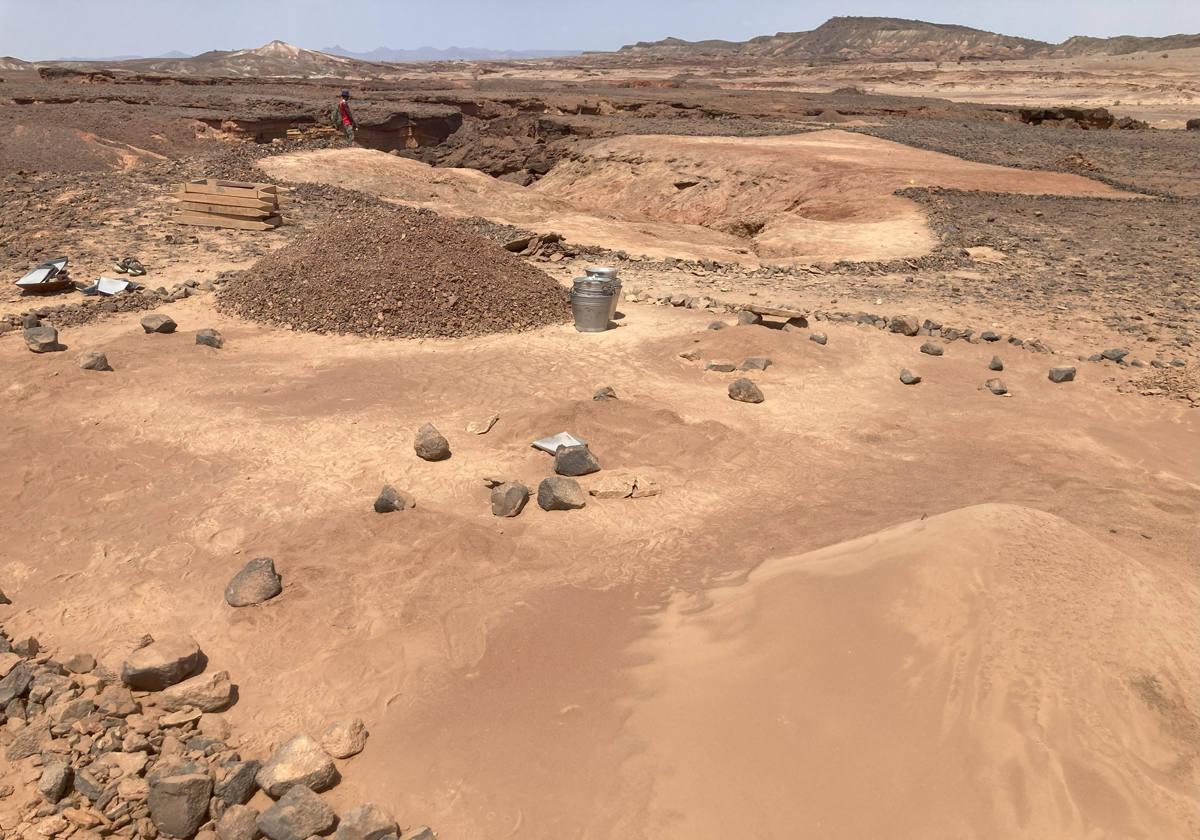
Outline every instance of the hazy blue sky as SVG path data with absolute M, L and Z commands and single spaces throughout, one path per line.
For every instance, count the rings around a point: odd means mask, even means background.
M 760 34 L 811 29 L 833 15 L 884 15 L 959 24 L 1056 42 L 1074 34 L 1105 36 L 1119 34 L 1158 35 L 1200 31 L 1200 0 L 876 0 L 867 3 L 860 0 L 752 0 L 709 2 L 698 0 L 515 0 L 422 0 L 413 3 L 377 0 L 0 0 L 0 53 L 30 59 L 83 55 L 154 54 L 176 49 L 190 53 L 257 46 L 276 38 L 310 48 L 338 45 L 352 49 L 466 46 L 515 49 L 613 49 L 625 43 L 666 37 L 743 39 Z

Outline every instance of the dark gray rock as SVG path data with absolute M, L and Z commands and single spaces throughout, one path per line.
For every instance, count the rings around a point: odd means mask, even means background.
M 705 369 L 716 372 L 732 372 L 737 368 L 734 362 L 726 360 L 711 360 L 706 363 Z
M 595 392 L 593 396 L 593 401 L 608 401 L 618 399 L 616 392 L 611 386 L 604 386 Z
M 539 484 L 537 498 L 538 504 L 542 509 L 547 511 L 579 509 L 584 507 L 586 503 L 585 495 L 579 484 L 573 478 L 555 477 L 547 477 Z
M 38 783 L 38 791 L 47 802 L 53 804 L 61 800 L 70 788 L 73 774 L 70 766 L 63 758 L 56 756 L 44 760 L 41 777 Z
M 396 820 L 374 804 L 365 804 L 341 814 L 333 840 L 383 840 L 390 835 L 399 835 L 399 830 Z
M 261 836 L 257 824 L 259 813 L 256 809 L 237 803 L 226 808 L 217 822 L 215 829 L 218 840 L 256 840 Z
M 156 333 L 163 334 L 169 334 L 175 332 L 177 325 L 175 321 L 168 315 L 157 313 L 152 313 L 143 317 L 140 322 L 143 329 L 146 334 Z
M 222 766 L 226 774 L 214 785 L 214 795 L 229 806 L 247 803 L 258 787 L 256 777 L 262 765 L 258 760 L 235 761 Z
M 319 792 L 332 787 L 340 778 L 332 759 L 316 741 L 306 735 L 298 735 L 279 747 L 261 768 L 256 777 L 257 784 L 272 798 L 278 798 L 293 787 L 300 786 Z
M 923 322 L 921 328 L 927 334 L 932 336 L 935 332 L 939 332 L 942 328 L 942 323 L 926 318 Z
M 426 423 L 418 430 L 414 443 L 415 453 L 421 458 L 427 461 L 439 461 L 449 458 L 451 453 L 448 441 L 432 424 Z
M 27 330 L 42 326 L 42 323 L 36 314 L 32 313 L 28 313 L 22 319 L 22 328 Z
M 58 340 L 58 332 L 53 326 L 38 326 L 25 329 L 23 333 L 24 339 L 29 350 L 35 353 L 43 353 L 54 352 L 64 349 Z
M 40 650 L 40 645 L 37 639 L 33 637 L 28 637 L 17 641 L 12 644 L 12 651 L 25 658 L 31 658 L 37 655 Z
M 981 333 L 980 336 L 981 340 L 988 342 L 996 342 L 1001 340 L 1002 336 L 990 330 Z
M 887 326 L 890 332 L 901 334 L 908 336 L 915 336 L 919 333 L 921 326 L 921 321 L 914 316 L 908 315 L 898 315 L 892 317 L 888 322 Z
M 314 835 L 325 834 L 333 828 L 336 822 L 336 814 L 318 795 L 308 788 L 299 785 L 289 789 L 280 799 L 258 816 L 257 823 L 259 830 L 271 840 L 307 840 Z
M 208 819 L 209 800 L 212 790 L 212 779 L 203 773 L 165 777 L 150 786 L 148 800 L 151 821 L 160 832 L 178 838 L 191 838 Z
M 80 369 L 98 371 L 112 371 L 113 369 L 104 353 L 96 350 L 85 350 L 77 358 L 77 364 Z
M 227 603 L 233 607 L 243 607 L 259 604 L 277 596 L 282 592 L 282 582 L 274 567 L 273 559 L 269 557 L 260 557 L 251 560 L 231 579 L 225 589 L 224 596 Z
M 933 342 L 924 342 L 920 348 L 921 353 L 932 356 L 942 356 L 944 353 L 944 346 Z
M 772 360 L 767 357 L 748 357 L 741 364 L 740 369 L 744 371 L 755 370 L 765 370 L 772 364 Z
M 374 504 L 374 510 L 378 513 L 385 513 L 396 512 L 415 507 L 415 501 L 411 495 L 403 491 L 399 491 L 391 485 L 385 485 L 381 490 Z
M 520 514 L 529 499 L 530 489 L 520 482 L 512 482 L 499 485 L 493 488 L 491 492 L 491 509 L 494 516 L 503 517 L 514 517 Z
M 762 325 L 762 317 L 756 313 L 746 310 L 739 310 L 737 317 L 738 325 Z
M 189 636 L 180 634 L 165 636 L 142 647 L 130 654 L 123 667 L 121 676 L 124 683 L 132 688 L 147 691 L 159 691 L 198 673 L 203 669 L 206 660 L 197 643 Z
M 558 475 L 571 476 L 579 476 L 594 473 L 601 469 L 599 462 L 591 452 L 586 444 L 570 446 L 560 446 L 556 452 L 554 460 L 554 470 Z
M 4 707 L 10 702 L 25 695 L 33 681 L 34 675 L 33 670 L 26 662 L 18 662 L 0 682 L 0 707 Z
M 1076 373 L 1076 368 L 1071 366 L 1058 366 L 1049 369 L 1049 378 L 1051 382 L 1058 383 L 1069 382 L 1074 380 Z
M 1008 390 L 1004 383 L 999 378 L 993 378 L 986 381 L 984 387 L 993 394 L 1002 396 L 1008 393 Z
M 1102 359 L 1108 360 L 1120 363 L 1131 352 L 1127 349 L 1123 348 L 1113 348 L 1102 351 L 1100 355 Z
M 731 400 L 755 404 L 763 402 L 765 398 L 763 394 L 756 384 L 747 378 L 740 378 L 732 382 L 728 387 L 728 394 Z
M 822 332 L 814 332 L 809 336 L 809 340 L 813 341 L 823 346 L 827 344 L 827 335 Z
M 993 356 L 988 366 L 989 370 L 996 371 L 1002 371 L 1004 367 L 1002 360 L 997 356 Z
M 195 336 L 195 344 L 207 346 L 217 349 L 223 348 L 223 337 L 221 333 L 215 329 L 206 328 L 198 331 Z
M 912 373 L 909 369 L 905 368 L 900 371 L 899 378 L 902 383 L 906 385 L 913 385 L 918 384 L 922 381 L 920 376 Z

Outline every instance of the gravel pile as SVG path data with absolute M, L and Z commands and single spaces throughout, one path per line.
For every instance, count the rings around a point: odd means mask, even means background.
M 528 329 L 565 321 L 569 315 L 568 292 L 550 277 L 463 225 L 430 212 L 403 208 L 380 208 L 340 215 L 308 236 L 261 259 L 251 270 L 227 283 L 220 291 L 219 308 L 253 320 L 314 332 L 406 337 L 454 337 Z

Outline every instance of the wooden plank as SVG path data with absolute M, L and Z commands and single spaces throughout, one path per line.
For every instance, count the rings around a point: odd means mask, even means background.
M 181 224 L 222 228 L 259 231 L 269 230 L 279 226 L 283 220 L 278 216 L 273 216 L 263 220 L 241 219 L 204 214 L 186 213 L 179 213 L 174 218 Z
M 247 182 L 234 181 L 211 178 L 206 178 L 205 183 L 210 186 L 237 189 L 254 189 L 259 191 L 272 193 L 276 192 L 276 187 L 270 183 Z
M 196 202 L 184 201 L 177 206 L 184 212 L 201 213 L 222 216 L 263 219 L 277 214 L 277 208 L 263 209 L 206 204 Z
M 180 189 L 171 194 L 182 201 L 192 201 L 215 205 L 249 208 L 264 210 L 274 210 L 277 206 L 277 202 L 268 199 L 252 198 L 246 198 L 235 196 L 198 193 L 187 193 Z
M 274 200 L 277 194 L 273 187 L 270 191 L 253 188 L 231 187 L 190 182 L 183 184 L 184 192 L 211 195 L 224 195 L 263 200 Z

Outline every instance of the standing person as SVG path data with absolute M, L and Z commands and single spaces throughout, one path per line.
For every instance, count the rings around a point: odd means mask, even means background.
M 343 89 L 340 94 L 340 100 L 337 107 L 338 119 L 347 139 L 348 143 L 352 145 L 354 142 L 354 137 L 357 125 L 349 106 L 350 91 Z

